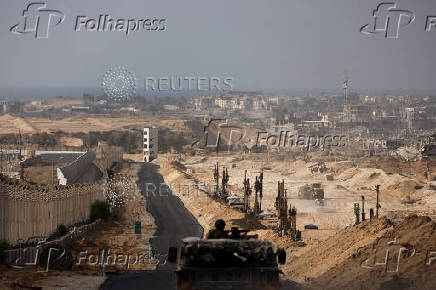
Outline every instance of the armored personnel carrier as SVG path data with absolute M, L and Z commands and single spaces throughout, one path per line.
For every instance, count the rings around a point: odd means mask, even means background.
M 273 246 L 270 242 L 257 239 L 256 235 L 247 235 L 247 231 L 238 230 L 237 228 L 232 228 L 232 231 L 228 231 L 228 238 L 218 239 L 203 239 L 195 237 L 188 237 L 182 240 L 182 246 L 178 249 L 173 247 L 169 249 L 168 262 L 177 264 L 176 272 L 178 289 L 276 289 L 280 288 L 278 263 L 283 264 L 286 262 L 286 253 L 283 249 Z

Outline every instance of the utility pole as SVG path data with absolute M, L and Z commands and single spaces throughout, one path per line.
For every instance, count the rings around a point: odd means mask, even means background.
M 355 225 L 358 225 L 360 222 L 360 208 L 359 203 L 354 203 L 354 212 L 356 220 L 355 221 Z
M 361 199 L 362 197 L 362 222 L 365 221 L 366 217 L 365 219 L 365 210 L 364 208 L 365 198 L 362 194 Z
M 260 189 L 259 196 L 260 200 L 259 205 L 259 212 L 263 211 L 262 210 L 262 206 L 263 190 L 263 169 L 261 169 L 260 176 L 259 175 Z
M 278 230 L 279 236 L 281 236 L 288 233 L 289 225 L 289 221 L 287 215 L 288 215 L 287 198 L 287 194 L 284 185 L 284 180 L 281 181 L 283 182 L 278 181 L 278 194 L 276 200 L 276 207 L 278 214 Z
M 376 185 L 376 216 L 378 219 L 379 215 L 379 207 L 380 207 L 379 203 L 379 199 L 380 185 Z
M 256 178 L 254 187 L 255 189 L 255 199 L 254 210 L 255 214 L 257 214 L 261 213 L 261 203 L 263 195 L 262 190 L 263 192 L 263 170 L 261 170 L 259 177 L 257 175 Z
M 224 167 L 223 168 L 222 185 L 222 196 L 223 198 L 227 197 L 228 193 L 227 191 L 227 187 L 229 179 L 228 169 Z
M 296 220 L 296 216 L 297 212 L 296 208 L 293 206 L 289 205 L 289 213 L 288 211 L 289 225 L 290 233 L 291 237 L 295 240 L 297 240 Z
M 254 212 L 257 216 L 258 213 L 260 213 L 259 206 L 258 195 L 260 183 L 259 182 L 258 176 L 256 176 L 255 179 L 255 186 L 254 184 L 255 191 L 255 195 L 254 208 Z
M 349 73 L 345 72 L 343 78 L 343 83 L 344 99 L 344 104 L 345 106 L 348 102 L 348 84 L 349 86 L 348 74 Z
M 245 170 L 244 183 L 244 212 L 247 213 L 248 213 L 249 209 L 249 196 L 251 195 L 251 191 L 249 178 L 247 178 L 247 170 Z
M 51 174 L 52 172 L 51 177 L 51 183 L 54 184 L 54 161 L 52 160 L 51 164 L 52 162 L 52 167 Z
M 21 150 L 22 148 L 22 146 L 21 142 L 22 144 L 21 135 L 21 130 L 19 130 L 19 160 L 22 160 L 22 153 L 21 155 L 22 150 Z
M 217 162 L 214 169 L 214 173 L 215 187 L 215 195 L 219 195 L 219 171 L 218 162 Z

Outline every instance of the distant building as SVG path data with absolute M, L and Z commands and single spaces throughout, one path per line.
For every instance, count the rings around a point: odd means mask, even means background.
M 431 130 L 434 128 L 432 119 L 433 115 L 430 110 L 426 107 L 409 107 L 405 108 L 405 118 L 407 125 L 408 129 L 412 130 L 419 129 L 426 129 Z
M 203 96 L 196 98 L 193 100 L 193 104 L 195 108 L 194 110 L 197 111 L 201 111 L 206 110 L 210 108 L 214 105 L 214 101 L 213 97 L 209 96 Z
M 228 109 L 232 108 L 232 101 L 229 96 L 225 96 L 225 97 L 215 99 L 215 105 L 216 105 L 222 109 Z
M 287 132 L 289 134 L 298 134 L 298 132 L 295 128 L 295 125 L 292 123 L 286 123 L 288 124 L 283 124 L 271 126 L 270 130 L 269 130 L 270 132 L 275 134 L 280 133 L 285 133 Z
M 0 103 L 0 112 L 5 113 L 19 113 L 23 112 L 24 103 L 17 101 L 13 101 L 1 100 Z
M 143 137 L 143 146 L 144 162 L 150 162 L 155 159 L 157 158 L 158 150 L 158 129 L 156 128 L 144 128 Z
M 133 107 L 124 107 L 120 108 L 120 111 L 123 112 L 139 112 L 139 110 L 137 108 Z
M 163 105 L 163 109 L 169 111 L 175 111 L 179 110 L 179 107 L 175 105 L 165 104 L 167 105 Z
M 86 112 L 90 111 L 90 107 L 88 106 L 74 106 L 74 105 L 71 107 L 71 111 L 80 112 Z
M 355 105 L 345 104 L 343 108 L 344 118 L 344 122 L 355 122 L 359 123 L 364 122 L 369 122 L 371 117 L 371 111 L 369 107 L 364 105 Z

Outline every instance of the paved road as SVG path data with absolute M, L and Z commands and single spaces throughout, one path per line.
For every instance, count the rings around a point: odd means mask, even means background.
M 158 166 L 151 163 L 144 163 L 139 172 L 139 179 L 138 184 L 147 200 L 147 211 L 151 213 L 155 219 L 155 223 L 158 229 L 151 241 L 153 252 L 155 255 L 160 254 L 167 255 L 169 246 L 179 246 L 182 238 L 189 236 L 201 236 L 204 231 L 192 215 L 184 206 L 179 198 L 168 192 L 168 188 L 164 184 L 164 179 L 158 172 Z M 133 271 L 116 276 L 111 277 L 102 285 L 102 289 L 175 289 L 175 280 L 174 269 L 175 265 L 171 264 L 162 265 L 155 271 Z
M 158 166 L 151 164 L 144 164 L 139 173 L 139 185 L 143 194 L 147 197 L 147 211 L 154 217 L 157 228 L 156 237 L 151 239 L 152 246 L 154 253 L 164 254 L 168 253 L 169 246 L 179 246 L 183 238 L 189 236 L 194 236 L 201 237 L 203 233 L 203 229 L 192 215 L 184 206 L 180 199 L 171 193 L 165 184 L 163 178 L 158 172 Z
M 143 194 L 147 199 L 147 209 L 153 216 L 158 229 L 152 241 L 152 246 L 154 254 L 167 254 L 169 246 L 179 246 L 181 239 L 187 236 L 202 236 L 203 230 L 196 220 L 183 205 L 179 198 L 163 190 L 159 193 L 160 184 L 164 183 L 163 177 L 158 172 L 158 166 L 151 164 L 143 164 L 139 174 L 139 179 L 138 183 L 141 189 Z M 130 289 L 176 289 L 176 284 L 174 270 L 175 265 L 171 264 L 167 264 L 154 271 L 132 271 L 111 277 L 102 285 L 101 289 L 119 290 Z M 282 289 L 299 289 L 295 283 L 282 281 Z M 154 185 L 156 189 L 153 195 Z M 162 190 L 167 187 L 161 186 Z

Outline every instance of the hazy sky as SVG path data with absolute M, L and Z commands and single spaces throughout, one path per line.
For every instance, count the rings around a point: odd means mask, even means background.
M 387 39 L 382 35 L 365 35 L 360 32 L 360 28 L 371 21 L 373 11 L 381 1 L 370 0 L 212 0 L 157 0 L 153 1 L 137 0 L 102 0 L 46 1 L 48 9 L 62 10 L 66 17 L 63 23 L 50 28 L 48 39 L 35 39 L 32 34 L 22 35 L 13 34 L 8 30 L 14 25 L 23 21 L 22 12 L 31 1 L 0 0 L 0 88 L 11 87 L 99 87 L 103 73 L 114 66 L 123 65 L 135 73 L 141 86 L 145 77 L 169 77 L 202 76 L 233 77 L 236 88 L 245 89 L 272 88 L 339 88 L 344 69 L 349 72 L 353 89 L 371 88 L 436 90 L 436 31 L 425 32 L 427 16 L 436 15 L 436 0 L 406 0 L 396 1 L 398 9 L 411 10 L 416 16 L 416 21 L 400 30 L 399 39 Z M 108 14 L 114 19 L 122 18 L 126 19 L 165 18 L 166 31 L 136 31 L 127 36 L 122 32 L 74 32 L 77 15 L 98 19 L 99 14 Z

